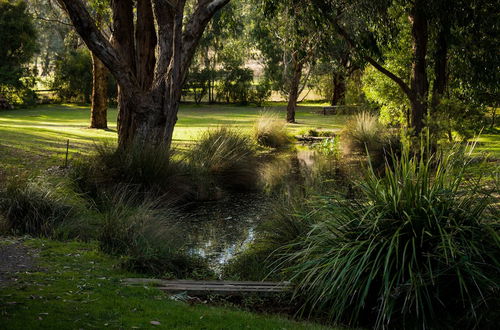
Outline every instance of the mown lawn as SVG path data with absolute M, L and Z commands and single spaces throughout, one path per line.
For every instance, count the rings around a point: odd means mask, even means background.
M 112 143 L 116 142 L 116 109 L 110 109 L 108 113 L 109 130 L 100 130 L 88 129 L 89 119 L 89 107 L 73 105 L 45 105 L 39 107 L 0 112 L 0 164 L 20 167 L 29 169 L 61 164 L 65 156 L 66 140 L 70 141 L 70 157 L 80 154 L 86 154 L 90 151 L 93 144 L 108 141 Z M 250 132 L 256 119 L 263 110 L 278 112 L 284 118 L 284 106 L 275 106 L 266 108 L 246 107 L 222 105 L 182 105 L 179 114 L 179 118 L 174 135 L 174 144 L 181 147 L 193 142 L 201 132 L 207 128 L 228 125 Z M 298 124 L 288 125 L 291 135 L 310 128 L 319 128 L 335 130 L 341 130 L 347 116 L 323 116 L 315 112 L 321 108 L 310 106 L 299 107 L 297 114 Z
M 0 329 L 146 329 L 150 328 L 173 329 L 326 329 L 326 327 L 310 323 L 292 321 L 285 318 L 271 315 L 257 314 L 229 308 L 209 306 L 201 303 L 192 305 L 182 302 L 174 301 L 157 289 L 146 287 L 125 287 L 121 282 L 122 278 L 139 276 L 119 270 L 118 261 L 100 253 L 94 244 L 71 242 L 61 242 L 37 239 L 29 239 L 23 243 L 39 252 L 37 271 L 19 275 L 17 281 L 8 287 L 0 287 Z M 153 326 L 152 321 L 160 323 Z

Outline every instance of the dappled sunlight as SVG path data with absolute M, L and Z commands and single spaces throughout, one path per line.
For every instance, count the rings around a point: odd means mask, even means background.
M 58 159 L 65 155 L 67 139 L 69 142 L 69 154 L 88 154 L 92 149 L 92 145 L 104 142 L 115 143 L 117 139 L 116 126 L 117 109 L 113 108 L 108 110 L 108 122 L 109 130 L 88 129 L 90 110 L 88 106 L 83 106 L 64 104 L 62 105 L 45 105 L 32 108 L 11 110 L 0 112 L 0 146 L 10 148 L 10 154 L 15 150 L 27 152 L 41 156 L 50 164 L 49 158 L 54 157 Z M 280 117 L 285 117 L 285 110 L 283 106 L 275 106 L 263 108 L 225 105 L 182 105 L 178 115 L 179 119 L 174 132 L 173 141 L 174 145 L 181 149 L 193 143 L 206 128 L 230 127 L 240 130 L 244 133 L 251 134 L 255 121 L 263 110 L 274 112 Z M 347 116 L 323 116 L 318 113 L 320 107 L 309 104 L 305 107 L 299 107 L 297 114 L 297 124 L 290 124 L 286 126 L 290 134 L 295 135 L 299 132 L 311 128 L 327 129 L 336 131 L 341 129 Z

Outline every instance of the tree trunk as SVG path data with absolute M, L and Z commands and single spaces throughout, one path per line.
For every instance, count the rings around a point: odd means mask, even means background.
M 338 72 L 334 72 L 333 75 L 333 92 L 332 96 L 331 103 L 332 106 L 341 105 L 345 105 L 346 83 L 346 78 L 344 74 Z
M 292 80 L 291 78 L 289 97 L 287 107 L 287 115 L 286 120 L 290 123 L 295 123 L 295 114 L 299 91 L 300 80 L 302 75 L 303 63 L 298 61 L 297 60 L 295 54 L 293 57 L 293 67 Z
M 178 101 L 169 102 L 165 95 L 167 92 L 165 88 L 162 88 L 153 93 L 148 92 L 136 98 L 130 96 L 119 88 L 118 97 L 118 144 L 120 149 L 135 144 L 145 144 L 155 146 L 163 146 L 168 149 L 172 142 L 173 133 L 174 127 L 177 121 L 177 114 L 180 102 Z
M 447 69 L 448 61 L 447 57 L 448 53 L 448 43 L 449 25 L 446 20 L 442 20 L 441 25 L 442 25 L 438 33 L 436 49 L 435 56 L 435 61 L 434 70 L 435 78 L 432 93 L 432 99 L 431 101 L 432 109 L 435 109 L 440 103 L 441 99 L 445 92 L 447 84 Z
M 428 35 L 428 25 L 427 18 L 423 10 L 424 5 L 421 0 L 416 0 L 410 14 L 409 19 L 411 23 L 413 58 L 411 84 L 411 95 L 410 99 L 411 107 L 411 125 L 414 135 L 419 136 L 425 124 L 424 122 L 427 112 L 428 82 L 426 70 L 426 59 Z
M 108 128 L 107 125 L 107 70 L 103 63 L 91 52 L 92 57 L 93 71 L 93 81 L 92 100 L 91 113 L 90 128 L 104 129 Z
M 82 0 L 58 0 L 64 7 L 77 31 L 92 52 L 101 60 L 114 76 L 119 86 L 118 104 L 119 108 L 118 121 L 118 137 L 119 148 L 126 148 L 135 143 L 151 145 L 164 145 L 169 148 L 172 141 L 173 129 L 177 120 L 177 113 L 181 98 L 181 89 L 203 32 L 210 20 L 216 12 L 227 4 L 231 0 L 199 0 L 187 19 L 184 15 L 187 10 L 185 0 L 170 1 L 150 0 L 111 0 L 111 6 L 113 19 L 112 36 L 111 42 L 100 32 Z

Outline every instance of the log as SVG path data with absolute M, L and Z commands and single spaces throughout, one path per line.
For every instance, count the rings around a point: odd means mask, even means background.
M 325 137 L 317 137 L 311 136 L 299 135 L 294 137 L 299 141 L 306 142 L 317 142 L 322 141 L 333 137 L 335 136 Z

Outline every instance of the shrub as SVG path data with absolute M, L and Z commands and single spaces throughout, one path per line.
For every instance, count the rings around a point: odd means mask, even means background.
M 403 144 L 400 134 L 397 130 L 385 127 L 379 123 L 377 116 L 367 112 L 362 112 L 353 116 L 347 123 L 341 135 L 342 141 L 342 146 L 345 153 L 354 152 L 368 155 L 374 167 L 383 171 L 383 168 L 387 162 L 391 163 L 392 159 L 389 155 L 393 154 L 397 158 L 401 155 Z
M 0 208 L 5 218 L 6 225 L 9 230 L 16 234 L 27 234 L 35 236 L 39 236 L 48 237 L 52 236 L 57 226 L 61 225 L 65 221 L 74 215 L 74 208 L 69 202 L 68 198 L 58 191 L 58 187 L 54 187 L 45 182 L 38 180 L 20 181 L 16 179 L 7 183 L 6 187 L 0 194 Z
M 229 103 L 231 102 L 243 104 L 247 104 L 249 100 L 249 95 L 251 90 L 253 78 L 253 71 L 247 68 L 231 65 L 224 70 L 218 71 L 222 78 L 216 86 L 217 93 L 217 97 L 219 100 L 223 100 Z
M 207 177 L 213 178 L 215 184 L 219 184 L 226 187 L 238 189 L 250 189 L 254 188 L 257 181 L 257 167 L 258 167 L 255 148 L 250 138 L 232 129 L 221 127 L 222 128 L 212 129 L 203 133 L 197 143 L 187 154 L 187 159 L 193 172 L 192 174 L 207 181 Z
M 318 137 L 319 136 L 319 132 L 315 129 L 312 129 L 308 130 L 308 136 L 314 137 Z
M 269 210 L 272 210 L 268 216 L 256 229 L 255 241 L 244 251 L 229 261 L 223 270 L 223 276 L 243 280 L 252 280 L 257 281 L 267 279 L 282 280 L 286 279 L 284 272 L 284 264 L 279 264 L 282 255 L 290 252 L 289 247 L 305 238 L 318 218 L 319 209 L 315 208 L 314 203 L 304 202 L 304 198 L 299 194 L 295 193 L 291 195 L 282 195 L 273 202 Z
M 103 214 L 103 225 L 99 237 L 99 247 L 106 253 L 123 257 L 122 265 L 129 270 L 147 273 L 154 275 L 167 275 L 177 277 L 185 277 L 201 271 L 206 274 L 210 272 L 206 263 L 203 259 L 189 254 L 186 249 L 181 229 L 176 220 L 178 216 L 172 208 L 165 207 L 159 208 L 160 201 L 143 200 L 141 196 L 133 192 L 132 187 L 122 187 L 110 198 L 108 206 Z
M 278 118 L 277 114 L 269 112 L 262 112 L 256 122 L 254 126 L 254 136 L 257 143 L 261 145 L 266 147 L 277 148 L 283 147 L 290 143 L 290 139 L 287 133 L 286 129 L 286 125 L 285 121 Z
M 479 326 L 481 320 L 487 325 L 498 324 L 489 318 L 498 306 L 499 276 L 499 251 L 498 218 L 494 218 L 493 201 L 490 196 L 481 194 L 481 181 L 466 180 L 464 174 L 469 162 L 451 152 L 440 157 L 427 159 L 412 157 L 406 151 L 400 159 L 395 159 L 392 167 L 387 166 L 384 177 L 379 178 L 372 169 L 359 187 L 363 197 L 355 200 L 336 199 L 330 203 L 328 217 L 317 224 L 303 240 L 288 247 L 292 252 L 284 259 L 293 266 L 289 268 L 297 285 L 297 294 L 304 295 L 310 309 L 326 311 L 334 321 L 347 321 L 354 325 L 361 320 L 369 320 L 377 327 L 466 327 Z
M 92 61 L 90 53 L 86 48 L 81 48 L 79 49 L 72 49 L 56 59 L 54 71 L 54 80 L 52 81 L 51 88 L 57 90 L 57 94 L 61 100 L 68 101 L 75 101 L 89 103 L 92 93 Z
M 265 80 L 260 83 L 251 87 L 249 97 L 250 98 L 250 102 L 255 104 L 257 107 L 261 107 L 266 100 L 270 97 L 272 92 L 272 88 L 271 83 L 267 80 Z
M 166 195 L 170 197 L 183 198 L 190 190 L 189 184 L 186 179 L 186 170 L 181 162 L 173 159 L 173 152 L 161 146 L 148 146 L 136 144 L 125 150 L 117 149 L 106 144 L 96 145 L 96 153 L 87 160 L 76 163 L 72 168 L 71 176 L 80 191 L 95 199 L 99 199 L 104 191 L 114 190 L 115 185 L 126 185 L 135 186 L 141 193 L 152 195 Z
M 361 112 L 351 117 L 347 122 L 342 134 L 343 142 L 343 146 L 347 151 L 351 151 L 365 153 L 367 149 L 369 152 L 378 151 L 382 148 L 382 140 L 383 128 L 379 122 L 378 117 L 368 112 Z

